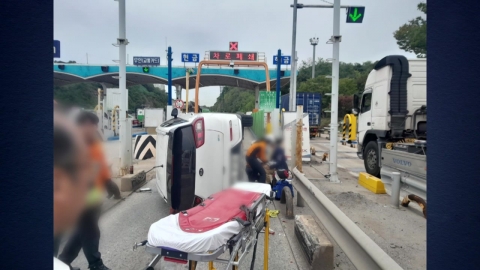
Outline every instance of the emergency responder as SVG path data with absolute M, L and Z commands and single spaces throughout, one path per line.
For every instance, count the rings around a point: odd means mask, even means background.
M 271 145 L 273 143 L 273 139 L 271 136 L 267 136 L 264 138 L 262 138 L 254 142 L 249 148 L 246 153 L 246 162 L 250 169 L 249 176 L 249 180 L 253 182 L 253 181 L 257 180 L 261 183 L 266 183 L 266 172 L 264 168 L 263 169 L 263 164 L 265 164 L 269 161 L 266 158 L 266 149 L 267 145 Z M 257 175 L 259 179 L 255 179 L 256 178 Z
M 54 239 L 54 257 L 60 243 L 61 235 L 73 227 L 77 222 L 79 216 L 84 210 L 86 196 L 93 182 L 95 174 L 95 170 L 88 153 L 86 145 L 82 137 L 78 134 L 79 130 L 62 114 L 55 110 L 54 115 L 54 144 L 53 197 L 54 215 L 53 219 Z M 54 270 L 69 270 L 68 266 L 56 258 L 54 258 Z
M 63 251 L 59 257 L 60 260 L 69 265 L 74 261 L 82 248 L 89 265 L 89 269 L 94 270 L 110 270 L 103 263 L 99 249 L 100 231 L 98 223 L 101 212 L 102 199 L 104 187 L 110 178 L 110 171 L 104 156 L 101 142 L 98 138 L 97 127 L 99 120 L 95 114 L 89 112 L 83 111 L 77 115 L 77 123 L 83 132 L 83 136 L 86 141 L 89 148 L 90 157 L 95 164 L 99 165 L 99 172 L 96 176 L 95 183 L 87 197 L 87 208 L 80 218 L 77 229 L 67 243 Z

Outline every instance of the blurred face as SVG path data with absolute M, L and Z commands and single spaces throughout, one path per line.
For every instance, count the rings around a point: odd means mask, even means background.
M 80 127 L 84 138 L 88 144 L 92 143 L 96 140 L 97 136 L 97 125 L 89 123 L 85 123 L 87 124 L 84 124 Z
M 93 184 L 94 177 L 94 169 L 93 164 L 90 158 L 85 144 L 78 135 L 78 132 L 76 135 L 77 150 L 75 154 L 75 161 L 72 165 L 73 170 L 67 170 L 63 168 L 54 168 L 54 214 L 55 234 L 60 233 L 72 227 L 81 213 L 85 206 L 87 194 Z

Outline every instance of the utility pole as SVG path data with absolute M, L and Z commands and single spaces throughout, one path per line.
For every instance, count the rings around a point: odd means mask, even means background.
M 131 166 L 132 157 L 131 148 L 132 140 L 127 136 L 128 132 L 127 129 L 128 127 L 126 114 L 128 109 L 127 106 L 128 97 L 126 91 L 126 46 L 128 43 L 126 36 L 126 9 L 125 0 L 118 0 L 119 6 L 119 37 L 117 40 L 117 44 L 119 48 L 119 87 L 121 99 L 120 108 L 119 121 L 120 119 L 120 137 L 121 147 L 120 151 L 121 153 L 120 158 L 121 158 L 120 162 L 121 168 L 125 170 Z
M 312 80 L 315 76 L 315 54 L 316 44 L 317 46 L 319 41 L 318 37 L 316 38 L 310 38 L 310 42 L 313 47 L 313 56 L 312 60 L 313 58 L 312 67 Z
M 294 0 L 293 9 L 293 17 L 292 38 L 292 48 L 291 57 L 293 58 L 291 69 L 290 83 L 289 102 L 289 110 L 291 111 L 295 111 L 296 109 L 296 76 L 296 41 L 297 9 L 297 5 L 298 1 Z
M 330 40 L 333 44 L 332 80 L 331 107 L 330 139 L 330 155 L 329 159 L 330 163 L 330 182 L 339 182 L 338 178 L 337 169 L 337 158 L 338 136 L 338 106 L 339 84 L 339 46 L 341 41 L 340 30 L 340 0 L 334 0 L 334 6 L 333 35 Z

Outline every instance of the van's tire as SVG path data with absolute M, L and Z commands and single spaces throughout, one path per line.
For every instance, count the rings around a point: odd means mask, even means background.
M 244 127 L 252 127 L 253 125 L 253 116 L 249 115 L 242 114 L 240 115 L 241 119 L 242 125 Z
M 370 141 L 365 147 L 363 156 L 365 169 L 366 169 L 367 173 L 376 177 L 380 177 L 379 156 L 379 154 L 378 145 L 376 141 Z

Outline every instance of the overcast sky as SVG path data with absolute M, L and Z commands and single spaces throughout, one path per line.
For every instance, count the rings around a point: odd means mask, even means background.
M 166 65 L 166 45 L 173 47 L 173 65 L 182 65 L 180 57 L 181 52 L 200 53 L 201 57 L 208 50 L 228 50 L 228 41 L 239 41 L 239 51 L 253 51 L 264 52 L 268 58 L 268 64 L 272 65 L 272 57 L 280 48 L 285 55 L 291 55 L 293 11 L 290 7 L 294 0 L 244 0 L 240 1 L 218 0 L 126 0 L 126 31 L 129 42 L 127 49 L 130 65 L 134 56 L 161 56 L 161 65 Z M 54 39 L 61 41 L 61 61 L 75 60 L 79 63 L 87 63 L 87 54 L 89 64 L 115 64 L 111 61 L 118 59 L 118 48 L 112 46 L 118 36 L 118 2 L 111 0 L 54 0 Z M 342 36 L 340 47 L 340 61 L 345 62 L 376 61 L 389 54 L 401 54 L 413 59 L 414 55 L 400 50 L 392 33 L 409 20 L 422 14 L 416 7 L 420 0 L 342 0 L 341 5 L 361 5 L 366 7 L 363 24 L 347 24 L 345 10 L 341 11 L 340 31 Z M 333 9 L 299 9 L 297 27 L 297 49 L 299 62 L 312 59 L 312 47 L 309 41 L 310 37 L 319 37 L 319 42 L 316 51 L 316 57 L 331 58 L 332 46 L 324 43 L 332 36 L 333 26 Z M 213 105 L 219 94 L 219 87 L 204 87 L 201 92 L 201 104 Z M 328 4 L 320 0 L 298 0 L 304 4 Z M 189 97 L 195 97 L 191 91 Z M 184 90 L 181 97 L 185 97 Z

